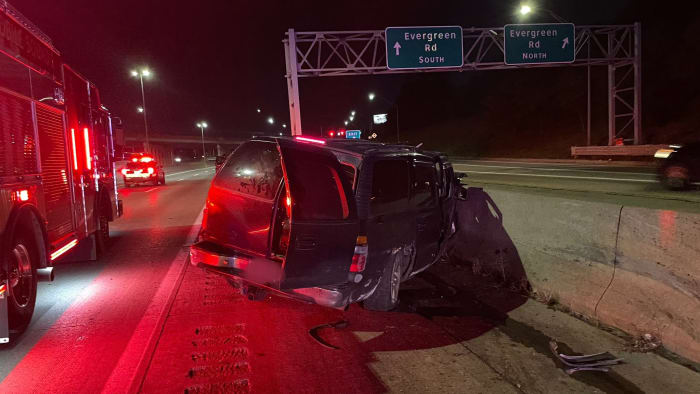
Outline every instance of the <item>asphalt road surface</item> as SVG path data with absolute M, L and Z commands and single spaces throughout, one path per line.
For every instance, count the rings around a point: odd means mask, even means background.
M 568 198 L 658 209 L 665 209 L 696 213 L 700 213 L 700 191 L 696 186 L 692 190 L 680 191 L 666 190 L 659 182 L 656 175 L 656 166 L 652 163 L 644 163 L 564 161 L 510 160 L 454 160 L 455 170 L 469 174 L 462 182 L 472 186 L 509 190 L 537 194 L 544 194 Z
M 700 374 L 654 353 L 633 353 L 625 340 L 495 284 L 474 273 L 472 266 L 456 261 L 441 263 L 403 285 L 399 310 L 387 313 L 366 311 L 356 304 L 344 312 L 276 297 L 253 303 L 235 292 L 224 279 L 189 265 L 186 248 L 196 234 L 212 171 L 197 169 L 168 174 L 166 186 L 145 186 L 121 190 L 126 214 L 112 225 L 113 243 L 100 261 L 65 264 L 56 268 L 56 282 L 40 284 L 35 317 L 27 333 L 0 349 L 0 393 L 235 392 L 371 393 L 376 392 L 496 392 L 500 393 L 581 392 L 691 392 L 700 385 Z M 626 361 L 609 372 L 579 372 L 569 377 L 549 349 L 549 340 L 557 340 L 561 352 L 581 355 L 609 350 Z M 349 322 L 346 328 L 319 328 L 318 335 L 333 348 L 322 345 L 308 334 L 313 327 L 343 320 Z

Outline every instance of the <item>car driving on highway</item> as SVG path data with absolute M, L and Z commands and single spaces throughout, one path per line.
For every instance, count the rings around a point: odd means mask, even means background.
M 298 136 L 294 138 L 257 138 L 244 143 L 228 158 L 214 178 L 208 194 L 205 214 L 197 242 L 191 248 L 191 264 L 220 273 L 251 299 L 261 299 L 271 292 L 330 307 L 342 308 L 353 302 L 363 301 L 366 308 L 374 310 L 390 310 L 396 306 L 401 282 L 428 268 L 441 257 L 447 239 L 455 232 L 454 209 L 459 187 L 450 163 L 444 154 L 421 151 L 409 146 L 387 145 L 356 140 L 326 140 Z
M 149 183 L 153 185 L 165 185 L 165 173 L 162 166 L 151 156 L 147 154 L 135 154 L 121 171 L 125 186 L 130 187 L 137 184 Z
M 655 157 L 661 160 L 659 167 L 659 176 L 662 183 L 668 188 L 677 190 L 689 188 L 690 184 L 700 182 L 700 141 L 685 145 L 672 145 L 667 149 L 662 149 L 656 152 Z

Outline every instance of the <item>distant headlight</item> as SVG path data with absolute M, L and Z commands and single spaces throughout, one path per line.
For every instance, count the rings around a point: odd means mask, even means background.
M 660 149 L 659 151 L 658 149 L 654 155 L 654 157 L 660 159 L 664 159 L 668 158 L 671 154 L 675 152 L 673 149 Z
M 180 157 L 176 157 L 174 160 L 174 161 L 179 163 L 180 162 L 182 161 Z

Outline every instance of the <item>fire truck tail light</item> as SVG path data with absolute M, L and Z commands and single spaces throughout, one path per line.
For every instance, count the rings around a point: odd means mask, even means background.
M 90 148 L 89 135 L 88 128 L 84 128 L 84 139 L 85 143 L 86 163 L 87 169 L 90 170 L 92 169 Z
M 19 190 L 15 192 L 15 194 L 16 200 L 24 202 L 29 200 L 29 191 L 26 189 L 22 189 L 24 190 Z
M 71 132 L 72 148 L 73 158 L 74 168 L 77 172 L 78 168 L 77 151 L 76 147 L 75 130 L 76 129 L 71 128 Z
M 155 172 L 154 169 L 155 168 L 149 167 L 148 169 L 148 173 L 151 174 L 153 174 Z

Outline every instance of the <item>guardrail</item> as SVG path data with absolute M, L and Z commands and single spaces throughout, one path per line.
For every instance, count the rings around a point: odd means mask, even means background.
M 622 145 L 618 146 L 575 146 L 571 147 L 571 156 L 575 158 L 583 156 L 617 156 L 640 157 L 652 157 L 657 150 L 661 149 L 665 149 L 669 147 L 669 145 Z

